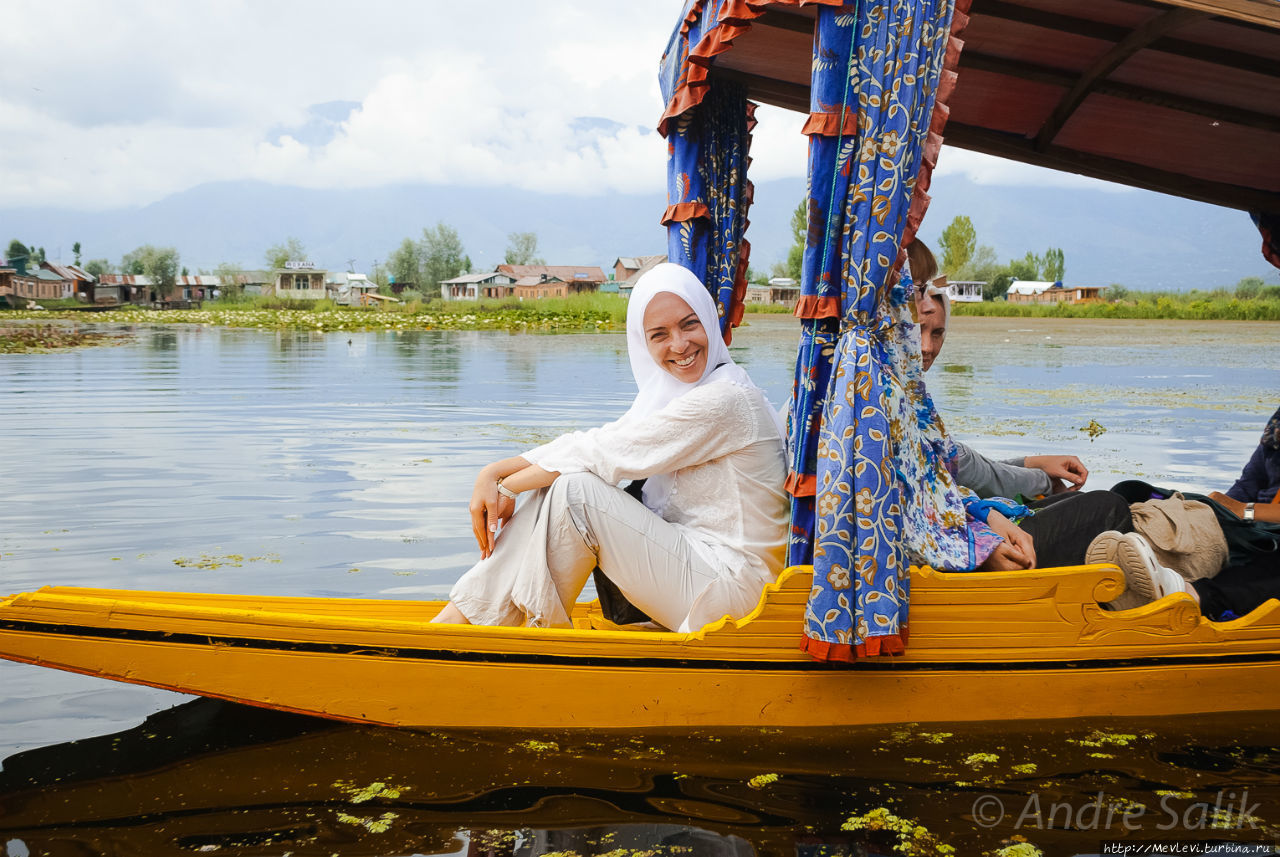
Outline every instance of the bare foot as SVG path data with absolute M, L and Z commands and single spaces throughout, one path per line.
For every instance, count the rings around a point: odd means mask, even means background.
M 430 621 L 433 623 L 462 624 L 472 624 L 452 602 L 448 602 L 444 608 Z

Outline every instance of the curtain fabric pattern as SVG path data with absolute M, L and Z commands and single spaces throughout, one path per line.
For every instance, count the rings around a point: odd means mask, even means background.
M 743 237 L 748 224 L 747 215 L 753 188 L 747 179 L 748 153 L 755 105 L 748 101 L 741 86 L 713 80 L 701 102 L 668 124 L 668 207 L 662 221 L 668 230 L 668 259 L 691 270 L 705 284 L 715 300 L 725 341 L 731 341 L 732 328 L 741 322 L 750 247 Z
M 909 280 L 899 283 L 897 272 L 929 199 L 919 180 L 922 162 L 931 170 L 942 138 L 932 129 L 954 10 L 951 0 L 883 0 L 818 9 L 811 82 L 808 230 L 802 271 L 801 330 L 791 422 L 792 471 L 787 484 L 795 497 L 789 562 L 813 561 L 814 581 L 806 613 L 803 648 L 819 659 L 852 660 L 859 656 L 902 652 L 907 638 L 910 563 L 919 562 L 942 568 L 974 568 L 977 549 L 991 550 L 990 542 L 977 545 L 946 463 L 954 453 L 920 378 L 918 334 L 911 322 Z
M 740 86 L 709 75 L 715 57 L 732 48 L 733 40 L 751 27 L 751 22 L 762 14 L 764 4 L 744 0 L 686 0 L 681 25 L 673 34 L 661 63 L 659 76 L 666 108 L 658 128 L 668 141 L 668 205 L 661 221 L 668 229 L 668 260 L 688 267 L 705 282 L 716 301 L 725 340 L 731 340 L 733 327 L 741 321 L 750 247 L 744 238 L 753 189 L 747 178 L 748 156 L 755 109 Z

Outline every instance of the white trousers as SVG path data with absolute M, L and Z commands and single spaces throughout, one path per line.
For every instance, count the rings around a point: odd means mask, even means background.
M 528 625 L 538 627 L 568 627 L 574 602 L 597 564 L 635 606 L 668 629 L 681 630 L 697 597 L 719 577 L 717 569 L 696 551 L 684 533 L 622 490 L 589 473 L 566 474 L 524 499 L 497 539 L 494 552 L 467 571 L 453 587 L 449 598 L 471 623 L 483 625 Z

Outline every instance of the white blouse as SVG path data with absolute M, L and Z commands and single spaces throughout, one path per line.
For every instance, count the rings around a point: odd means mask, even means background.
M 783 489 L 786 473 L 784 443 L 765 397 L 757 390 L 723 380 L 700 385 L 644 418 L 565 435 L 521 455 L 531 463 L 561 474 L 589 471 L 611 484 L 671 473 L 673 486 L 659 515 L 682 530 L 694 549 L 719 571 L 719 577 L 697 599 L 685 625 L 695 629 L 726 614 L 741 618 L 755 608 L 764 585 L 774 580 L 783 568 L 790 503 Z

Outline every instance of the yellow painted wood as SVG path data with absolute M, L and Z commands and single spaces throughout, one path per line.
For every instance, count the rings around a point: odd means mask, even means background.
M 1280 602 L 1270 602 L 1246 618 L 1220 624 L 1204 620 L 1190 597 L 1176 596 L 1129 611 L 1106 611 L 1098 604 L 1121 592 L 1123 576 L 1111 565 L 1018 572 L 959 574 L 913 569 L 910 641 L 906 655 L 865 668 L 816 667 L 798 648 L 803 610 L 811 584 L 810 568 L 791 568 L 766 593 L 756 611 L 741 621 L 724 619 L 692 634 L 613 629 L 593 604 L 578 604 L 572 630 L 430 625 L 440 603 L 48 588 L 0 600 L 0 657 L 119 680 L 342 719 L 421 727 L 813 726 L 936 720 L 963 721 L 1280 709 Z M 13 629 L 9 622 L 154 633 L 157 639 L 136 640 Z M 296 651 L 287 644 L 353 646 L 353 651 Z M 469 653 L 475 660 L 413 656 L 420 652 Z M 519 662 L 546 655 L 580 660 L 550 663 Z M 1238 663 L 1213 663 L 1220 656 L 1237 656 Z

